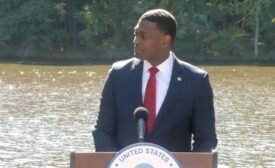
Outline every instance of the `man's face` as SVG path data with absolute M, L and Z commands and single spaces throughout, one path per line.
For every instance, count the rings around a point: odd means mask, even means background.
M 140 59 L 144 59 L 147 60 L 152 63 L 158 61 L 163 54 L 162 54 L 164 50 L 165 50 L 167 46 L 164 42 L 165 33 L 160 30 L 159 29 L 156 24 L 156 23 L 145 20 L 140 20 L 137 24 L 134 30 L 134 37 L 133 41 L 134 47 L 134 56 Z

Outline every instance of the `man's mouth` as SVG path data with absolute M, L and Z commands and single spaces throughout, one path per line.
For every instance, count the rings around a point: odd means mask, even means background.
M 135 47 L 134 50 L 136 53 L 141 53 L 143 50 L 141 48 L 137 47 Z

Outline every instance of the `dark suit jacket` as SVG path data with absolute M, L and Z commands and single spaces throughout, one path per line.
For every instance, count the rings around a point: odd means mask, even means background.
M 174 56 L 174 61 L 171 79 L 167 94 L 158 114 L 152 130 L 150 134 L 146 135 L 145 141 L 157 144 L 173 152 L 204 151 L 210 151 L 216 147 L 217 143 L 215 128 L 215 117 L 213 103 L 213 96 L 207 73 L 200 69 L 185 62 L 181 61 Z M 133 111 L 138 107 L 143 105 L 141 92 L 142 84 L 143 61 L 135 58 L 118 62 L 113 64 L 106 81 L 102 93 L 100 109 L 96 125 L 93 131 L 94 143 L 96 151 L 117 151 L 125 147 L 138 141 L 136 123 L 133 117 Z

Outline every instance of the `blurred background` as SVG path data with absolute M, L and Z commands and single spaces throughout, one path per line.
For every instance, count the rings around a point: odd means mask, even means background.
M 91 132 L 94 126 L 98 110 L 100 94 L 111 62 L 118 60 L 132 57 L 133 28 L 142 13 L 153 8 L 163 8 L 169 10 L 176 17 L 178 24 L 178 32 L 176 40 L 173 46 L 173 50 L 177 56 L 206 70 L 209 74 L 214 93 L 217 133 L 219 142 L 218 147 L 219 168 L 239 167 L 244 168 L 275 168 L 275 162 L 275 31 L 275 0 L 121 0 L 117 1 L 113 0 L 0 0 L 0 168 L 34 168 L 38 167 L 55 168 L 68 168 L 70 163 L 70 151 L 94 151 L 94 147 Z

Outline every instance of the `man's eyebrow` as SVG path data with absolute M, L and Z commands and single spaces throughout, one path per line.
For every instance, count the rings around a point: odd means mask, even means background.
M 147 31 L 143 29 L 135 28 L 132 30 L 135 32 L 143 33 L 147 33 Z

